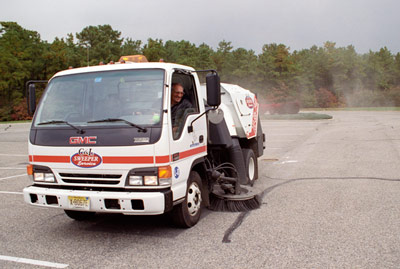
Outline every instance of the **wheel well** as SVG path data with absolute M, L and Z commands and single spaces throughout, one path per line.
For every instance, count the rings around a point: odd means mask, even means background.
M 209 181 L 207 173 L 206 166 L 204 160 L 204 158 L 202 158 L 195 161 L 192 166 L 191 171 L 196 171 L 199 175 L 202 181 L 202 197 L 205 206 L 209 206 L 209 194 L 210 190 Z
M 247 138 L 242 138 L 238 141 L 240 141 L 240 144 L 241 148 L 247 148 L 252 149 L 256 156 L 259 156 L 258 151 L 258 146 L 256 138 L 246 139 Z

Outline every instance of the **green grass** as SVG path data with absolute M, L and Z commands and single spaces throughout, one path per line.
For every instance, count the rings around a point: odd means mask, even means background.
M 315 120 L 330 119 L 334 118 L 332 116 L 325 114 L 316 113 L 310 112 L 312 113 L 308 113 L 288 114 L 281 114 L 271 115 L 267 114 L 261 115 L 261 119 L 274 120 Z

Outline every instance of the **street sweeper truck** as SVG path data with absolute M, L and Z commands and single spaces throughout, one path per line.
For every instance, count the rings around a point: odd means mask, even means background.
M 117 213 L 129 215 L 152 215 L 168 213 L 179 227 L 191 227 L 199 221 L 203 207 L 223 211 L 243 211 L 258 208 L 260 201 L 252 186 L 258 175 L 257 158 L 263 154 L 265 139 L 258 116 L 258 104 L 256 96 L 251 92 L 236 85 L 222 84 L 215 70 L 196 70 L 187 66 L 163 62 L 131 62 L 127 60 L 122 63 L 71 69 L 59 72 L 50 79 L 36 110 L 35 91 L 35 81 L 27 82 L 28 108 L 34 115 L 29 136 L 29 164 L 26 169 L 33 183 L 24 189 L 24 200 L 31 205 L 64 210 L 67 216 L 76 220 L 85 220 L 97 213 Z M 198 74 L 205 71 L 205 85 L 200 84 Z

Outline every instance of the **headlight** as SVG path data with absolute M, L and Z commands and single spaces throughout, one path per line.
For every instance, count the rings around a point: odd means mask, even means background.
M 41 166 L 29 164 L 27 167 L 27 172 L 28 174 L 34 182 L 38 182 L 55 183 L 56 181 L 55 177 L 50 168 L 45 166 Z
M 157 186 L 158 184 L 158 180 L 157 176 L 146 176 L 142 177 L 144 178 L 144 185 L 153 186 Z
M 172 170 L 170 166 L 160 166 L 162 167 L 140 168 L 132 169 L 128 174 L 126 184 L 130 186 L 170 186 L 172 181 Z
M 133 185 L 142 186 L 143 184 L 143 177 L 141 176 L 136 176 L 130 175 L 129 178 L 129 185 Z
M 55 182 L 55 178 L 53 173 L 44 173 L 34 172 L 33 176 L 34 180 L 34 181 L 39 182 L 49 182 L 53 183 Z
M 143 176 L 129 175 L 129 185 L 136 186 L 144 186 L 142 185 L 149 186 L 157 186 L 158 184 L 158 180 L 157 176 Z

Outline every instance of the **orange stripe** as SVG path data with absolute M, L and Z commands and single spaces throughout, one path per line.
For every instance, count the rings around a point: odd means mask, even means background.
M 70 157 L 68 156 L 51 156 L 37 155 L 33 155 L 32 158 L 34 162 L 46 162 L 63 163 L 69 163 L 70 161 Z
M 103 163 L 123 164 L 144 164 L 153 163 L 153 156 L 134 156 L 136 157 L 126 156 L 117 157 L 113 156 L 114 157 L 109 156 L 111 157 L 103 157 Z
M 205 152 L 207 149 L 207 147 L 206 146 L 203 146 L 199 147 L 189 150 L 181 152 L 180 153 L 180 158 L 178 159 L 181 159 L 189 157 L 193 155 L 195 155 L 199 153 Z
M 150 164 L 154 162 L 153 156 L 104 156 L 102 158 L 104 164 Z M 39 162 L 60 163 L 70 163 L 70 156 L 57 156 L 35 155 L 29 155 L 29 162 Z M 208 147 L 204 146 L 203 146 L 181 152 L 180 153 L 180 159 L 186 158 L 206 151 Z M 155 156 L 155 163 L 168 163 L 173 158 L 168 155 L 163 156 Z
M 168 163 L 170 160 L 169 155 L 165 155 L 167 156 L 157 156 L 155 157 L 156 161 L 156 163 Z

